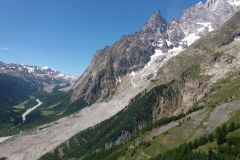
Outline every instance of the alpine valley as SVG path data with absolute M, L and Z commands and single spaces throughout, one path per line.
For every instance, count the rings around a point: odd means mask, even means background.
M 0 120 L 1 124 L 0 131 L 0 135 L 3 136 L 10 135 L 18 133 L 23 130 L 33 128 L 33 126 L 39 125 L 51 118 L 47 116 L 47 112 L 52 114 L 55 112 L 48 110 L 50 111 L 42 110 L 34 113 L 34 112 L 29 115 L 25 113 L 27 117 L 26 122 L 25 119 L 24 112 L 37 104 L 37 98 L 39 98 L 45 103 L 42 105 L 48 105 L 54 101 L 58 101 L 60 103 L 59 99 L 67 94 L 76 80 L 76 77 L 65 75 L 57 71 L 46 66 L 42 68 L 35 66 L 31 66 L 20 64 L 6 64 L 0 61 L 0 91 L 1 89 L 0 98 Z M 61 112 L 64 108 L 63 106 L 60 110 L 60 107 L 57 112 Z M 43 116 L 45 120 L 39 120 L 43 118 Z
M 46 160 L 113 160 L 117 159 L 122 160 L 150 159 L 155 160 L 235 160 L 240 159 L 240 10 L 240 0 L 209 0 L 205 3 L 200 2 L 189 8 L 185 9 L 180 19 L 173 19 L 169 24 L 162 15 L 160 11 L 155 11 L 141 30 L 131 35 L 123 35 L 119 41 L 96 52 L 91 63 L 83 74 L 78 79 L 61 74 L 57 71 L 47 67 L 42 68 L 17 64 L 10 64 L 0 63 L 0 121 L 1 125 L 0 135 L 6 137 L 0 145 L 0 159 L 19 160 L 33 160 L 37 159 Z M 43 102 L 35 110 L 28 114 L 24 122 L 21 115 L 28 109 L 37 105 L 39 101 Z

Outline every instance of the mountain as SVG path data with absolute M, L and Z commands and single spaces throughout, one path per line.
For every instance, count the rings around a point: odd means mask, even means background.
M 119 88 L 123 88 L 126 84 L 122 81 L 126 80 L 130 83 L 129 79 L 125 78 L 135 72 L 149 72 L 144 78 L 149 80 L 156 75 L 155 71 L 161 66 L 161 63 L 176 55 L 188 47 L 195 41 L 209 32 L 219 27 L 238 11 L 240 6 L 238 0 L 209 0 L 204 4 L 200 2 L 190 8 L 184 10 L 183 14 L 179 20 L 173 19 L 171 23 L 167 23 L 165 19 L 161 15 L 160 11 L 156 11 L 140 31 L 128 36 L 122 36 L 120 40 L 111 46 L 108 46 L 103 49 L 96 52 L 91 63 L 83 75 L 79 78 L 74 86 L 74 92 L 72 96 L 72 101 L 73 101 L 83 96 L 87 102 L 102 101 L 112 98 L 119 90 Z M 152 69 L 145 69 L 149 67 Z
M 29 108 L 33 107 L 37 102 L 33 99 L 38 98 L 45 101 L 42 107 L 47 103 L 49 104 L 54 103 L 57 101 L 58 105 L 58 111 L 53 112 L 57 114 L 65 112 L 69 112 L 69 110 L 73 110 L 72 108 L 66 109 L 67 107 L 66 103 L 69 98 L 67 91 L 71 89 L 72 85 L 76 79 L 75 77 L 65 75 L 60 73 L 60 72 L 45 66 L 46 67 L 41 68 L 36 66 L 32 66 L 20 64 L 7 64 L 0 61 L 0 124 L 1 122 L 0 131 L 0 135 L 11 135 L 19 132 L 14 130 L 23 125 L 22 114 Z M 34 116 L 28 117 L 24 124 L 29 123 L 41 120 L 44 116 L 45 120 L 49 118 L 40 112 L 39 111 L 37 115 L 35 112 Z M 64 99 L 65 103 L 61 101 Z M 60 93 L 59 91 L 65 91 Z
M 75 79 L 76 79 L 76 77 L 62 74 L 58 71 L 54 69 L 50 68 L 47 66 L 45 66 L 41 68 L 36 66 L 32 66 L 21 64 L 16 64 L 10 63 L 12 64 L 8 64 L 1 62 L 0 63 L 0 73 L 14 74 L 18 74 L 15 72 L 18 72 L 22 74 L 27 77 L 35 77 L 35 79 L 49 79 L 58 81 L 71 81 Z
M 53 151 L 45 155 L 42 159 L 115 159 L 120 157 L 124 159 L 139 159 L 144 158 L 148 159 L 164 151 L 170 149 L 204 134 L 212 132 L 216 127 L 228 121 L 232 113 L 238 109 L 237 102 L 239 93 L 238 55 L 239 13 L 220 28 L 218 27 L 229 19 L 221 19 L 228 13 L 234 15 L 239 8 L 227 1 L 230 6 L 224 15 L 219 15 L 208 8 L 210 1 L 205 4 L 199 3 L 184 11 L 183 15 L 179 20 L 173 19 L 171 23 L 167 23 L 161 15 L 160 11 L 156 11 L 140 31 L 128 36 L 124 36 L 116 43 L 97 52 L 88 68 L 73 87 L 72 101 L 85 99 L 92 106 L 83 108 L 81 111 L 52 123 L 37 128 L 31 132 L 17 136 L 0 146 L 0 156 L 12 159 L 37 159 L 48 151 Z M 217 6 L 225 1 L 217 0 L 210 3 Z M 46 107 L 47 111 L 51 109 L 52 105 Z M 198 40 L 201 36 L 203 39 Z M 69 103 L 63 99 L 62 101 Z
M 21 78 L 30 83 L 32 83 L 36 85 L 40 88 L 42 88 L 47 92 L 51 92 L 52 90 L 57 84 L 62 84 L 60 85 L 66 84 L 68 83 L 73 84 L 77 78 L 78 77 L 73 76 L 65 75 L 54 69 L 45 66 L 42 68 L 41 68 L 37 66 L 32 66 L 21 64 L 16 64 L 10 63 L 12 64 L 8 64 L 1 62 L 0 63 L 0 73 L 15 76 L 19 78 Z
M 240 12 L 238 12 L 228 21 L 221 27 L 203 37 L 198 40 L 185 50 L 162 65 L 158 70 L 156 76 L 148 89 L 142 92 L 132 100 L 126 108 L 113 117 L 83 131 L 70 138 L 67 142 L 63 143 L 52 152 L 45 155 L 40 159 L 84 159 L 88 160 L 135 159 L 185 159 L 182 157 L 187 157 L 190 159 L 206 159 L 207 156 L 214 156 L 210 159 L 235 159 L 239 154 L 230 151 L 235 150 L 239 150 L 239 134 L 240 122 L 239 124 L 240 106 L 239 102 L 240 96 L 239 84 L 240 72 Z M 226 139 L 232 136 L 234 129 L 235 131 L 236 141 L 230 143 Z M 210 153 L 208 147 L 214 151 L 215 155 L 207 155 Z M 225 133 L 219 133 L 221 129 Z M 196 150 L 203 152 L 198 154 Z M 220 129 L 216 127 L 223 125 Z M 237 145 L 233 149 L 232 145 Z M 197 155 L 191 157 L 194 153 Z M 162 156 L 171 157 L 166 158 Z

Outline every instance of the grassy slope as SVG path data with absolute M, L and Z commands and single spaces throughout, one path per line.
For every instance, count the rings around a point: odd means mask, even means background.
M 198 137 L 199 137 L 198 132 L 199 131 L 203 132 L 207 134 L 208 133 L 205 129 L 204 122 L 207 122 L 211 113 L 214 109 L 212 105 L 209 105 L 213 103 L 218 105 L 226 102 L 235 100 L 240 98 L 239 96 L 240 94 L 239 86 L 240 82 L 240 76 L 239 71 L 222 80 L 213 85 L 210 90 L 209 96 L 204 97 L 205 102 L 210 102 L 207 106 L 211 106 L 206 112 L 200 124 L 192 127 L 190 123 L 186 122 L 179 127 L 176 127 L 170 130 L 169 130 L 167 134 L 162 134 L 150 141 L 150 145 L 147 147 L 141 146 L 134 149 L 129 150 L 123 157 L 127 159 L 137 159 L 135 158 L 145 159 L 146 156 L 141 157 L 143 153 L 149 157 L 155 156 L 159 153 L 163 153 L 170 149 L 171 149 L 185 142 L 193 140 Z M 240 111 L 234 112 L 231 118 L 227 124 L 229 124 L 232 122 L 239 123 L 240 121 L 239 116 L 240 118 Z M 148 133 L 137 139 L 133 143 L 129 143 L 128 146 L 132 146 L 140 139 L 147 135 Z M 193 130 L 186 135 L 184 135 L 188 127 Z M 213 145 L 212 143 L 208 145 Z
M 222 102 L 226 102 L 234 100 L 240 98 L 240 72 L 237 72 L 233 74 L 222 80 L 221 80 L 213 85 L 210 90 L 210 91 L 207 96 L 207 102 L 210 107 L 214 107 L 222 103 Z
M 185 143 L 178 147 L 174 149 L 169 150 L 166 152 L 158 155 L 153 158 L 150 159 L 155 160 L 180 160 L 184 159 L 188 160 L 220 160 L 218 159 L 225 160 L 238 160 L 240 155 L 239 156 L 240 150 L 240 132 L 239 127 L 240 129 L 239 120 L 238 123 L 232 123 L 229 125 L 223 124 L 222 126 L 217 128 L 213 134 L 204 135 L 198 139 L 194 140 L 193 142 Z

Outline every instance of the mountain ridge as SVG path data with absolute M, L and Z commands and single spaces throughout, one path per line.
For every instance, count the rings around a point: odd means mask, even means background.
M 228 2 L 221 0 L 209 1 L 204 4 L 203 3 L 199 3 L 189 8 L 184 10 L 183 14 L 179 20 L 173 20 L 169 25 L 161 15 L 160 11 L 155 11 L 149 20 L 140 31 L 128 36 L 122 36 L 120 40 L 115 43 L 111 46 L 97 52 L 88 68 L 77 81 L 73 88 L 74 91 L 72 97 L 72 101 L 85 96 L 85 100 L 89 102 L 109 100 L 112 96 L 118 92 L 118 88 L 122 87 L 119 80 L 134 72 L 142 70 L 151 63 L 151 58 L 157 56 L 162 61 L 168 57 L 174 56 L 189 46 L 195 41 L 207 33 L 217 28 L 227 20 L 239 10 L 239 7 L 235 7 Z M 211 5 L 215 5 L 214 9 L 210 10 L 210 1 Z M 221 5 L 229 7 L 221 9 Z M 153 71 L 148 76 L 154 75 Z
M 67 80 L 75 80 L 76 78 L 75 76 L 71 76 L 62 74 L 58 71 L 47 66 L 42 67 L 42 68 L 37 66 L 33 66 L 21 64 L 15 63 L 9 63 L 11 64 L 4 63 L 0 61 L 0 73 L 7 73 L 16 71 L 28 74 L 39 78 L 43 78 L 46 77 L 58 80 L 58 79 Z
M 240 43 L 239 39 L 240 35 L 240 12 L 238 12 L 220 28 L 206 35 L 194 43 L 187 49 L 171 59 L 167 62 L 159 69 L 157 77 L 152 82 L 151 89 L 142 92 L 132 99 L 127 107 L 116 115 L 111 118 L 81 132 L 70 138 L 67 142 L 63 143 L 52 152 L 45 155 L 41 158 L 43 160 L 55 157 L 61 159 L 75 158 L 91 160 L 92 159 L 150 159 L 155 156 L 165 152 L 187 142 L 191 143 L 196 138 L 212 133 L 219 125 L 229 122 L 235 114 L 239 117 L 239 103 L 240 93 L 239 89 L 240 65 Z M 234 120 L 239 124 L 239 118 Z M 65 154 L 58 154 L 62 150 Z
M 166 39 L 157 38 L 168 36 L 167 32 L 155 35 L 150 32 L 141 34 L 138 32 L 133 35 L 123 36 L 120 41 L 114 44 L 113 47 L 107 47 L 103 50 L 97 52 L 102 54 L 96 55 L 86 72 L 80 77 L 74 88 L 73 101 L 84 95 L 88 101 L 101 101 L 94 104 L 69 117 L 66 117 L 56 122 L 38 129 L 34 132 L 25 135 L 21 135 L 0 148 L 1 152 L 3 156 L 12 157 L 20 159 L 25 155 L 31 159 L 36 159 L 48 151 L 53 149 L 57 146 L 77 133 L 82 134 L 85 136 L 91 135 L 96 136 L 97 132 L 106 136 L 104 139 L 100 138 L 103 142 L 96 143 L 89 141 L 93 152 L 98 151 L 99 145 L 103 148 L 115 143 L 118 137 L 120 141 L 125 139 L 129 136 L 128 132 L 124 130 L 126 126 L 133 130 L 133 126 L 123 125 L 131 123 L 124 121 L 118 121 L 124 124 L 115 123 L 118 125 L 112 124 L 105 120 L 111 118 L 111 121 L 115 119 L 114 115 L 119 115 L 123 112 L 128 112 L 128 103 L 132 104 L 131 98 L 140 98 L 136 103 L 140 103 L 141 98 L 141 94 L 135 97 L 140 92 L 144 94 L 149 93 L 145 89 L 154 84 L 155 79 L 158 74 L 158 69 L 164 65 L 168 60 L 177 55 L 184 49 L 189 46 L 203 34 L 209 31 L 211 24 L 202 21 L 198 25 L 199 19 L 196 20 L 193 26 L 189 27 L 182 31 L 189 34 L 185 37 L 182 35 L 180 39 L 170 41 Z M 144 103 L 137 106 L 139 112 L 135 112 L 136 107 L 130 107 L 134 116 L 129 116 L 132 122 L 136 122 L 136 128 L 141 128 L 148 122 L 144 121 L 136 121 L 142 118 L 149 120 L 153 119 L 157 121 L 161 115 L 174 114 L 175 104 L 177 104 L 179 96 L 175 96 L 182 93 L 181 90 L 185 87 L 184 83 L 179 83 L 179 81 L 174 81 L 168 85 L 160 87 L 159 92 L 152 91 L 151 93 L 156 95 L 154 105 L 149 106 Z M 195 66 L 189 70 L 184 70 L 183 77 L 188 78 L 191 80 L 199 76 L 198 72 L 194 73 L 195 70 L 199 72 L 199 66 Z M 158 105 L 162 102 L 169 102 L 165 107 L 170 111 L 158 116 Z M 69 153 L 75 153 L 71 146 L 75 149 L 80 146 L 76 143 L 67 143 L 67 147 L 70 146 Z M 197 10 L 201 9 L 201 3 L 195 6 L 192 13 L 197 14 Z M 88 141 L 80 136 L 79 141 L 87 145 Z M 61 148 L 57 148 L 53 154 L 62 152 Z M 150 107 L 155 107 L 154 113 L 156 114 L 149 118 L 153 112 Z M 151 102 L 152 95 L 144 99 Z M 100 130 L 99 132 L 93 126 L 97 124 Z M 158 96 L 164 96 L 164 100 L 160 101 Z M 176 32 L 181 29 L 182 25 L 178 25 Z M 109 141 L 108 137 L 110 133 L 113 137 Z M 114 127 L 118 128 L 120 132 L 115 132 Z M 74 136 L 70 141 L 77 142 Z M 192 28 L 195 28 L 196 33 L 193 33 Z M 97 123 L 104 121 L 105 125 Z M 82 132 L 85 128 L 89 128 L 89 130 Z M 90 129 L 92 134 L 87 134 Z M 195 86 L 201 86 L 199 82 Z M 144 112 L 144 109 L 148 109 L 148 112 Z M 209 77 L 199 77 L 204 79 Z M 191 84 L 189 88 L 191 92 Z M 90 140 L 94 139 L 90 136 Z

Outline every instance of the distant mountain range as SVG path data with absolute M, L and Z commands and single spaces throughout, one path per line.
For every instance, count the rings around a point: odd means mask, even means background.
M 58 71 L 50 68 L 46 66 L 42 68 L 36 66 L 32 66 L 20 64 L 7 64 L 0 61 L 0 123 L 2 124 L 0 128 L 0 134 L 2 134 L 4 130 L 7 131 L 13 127 L 19 126 L 23 123 L 21 115 L 23 111 L 32 106 L 37 102 L 33 99 L 39 97 L 43 97 L 45 94 L 50 97 L 55 95 L 53 92 L 63 91 L 67 91 L 71 90 L 72 86 L 76 79 L 76 77 L 62 74 Z M 16 105 L 20 105 L 22 107 L 13 107 Z M 58 112 L 62 112 L 60 108 Z M 38 118 L 36 115 L 32 117 Z M 56 97 L 60 95 L 54 96 Z M 8 134 L 8 132 L 5 133 Z
M 57 80 L 70 81 L 74 80 L 78 77 L 73 76 L 69 76 L 69 75 L 62 74 L 58 71 L 49 67 L 45 66 L 41 68 L 37 66 L 33 66 L 21 64 L 13 64 L 15 63 L 8 64 L 1 62 L 0 63 L 0 73 L 12 74 L 16 74 L 16 72 L 18 72 L 27 76 L 31 76 L 36 78 L 37 79 L 41 79 L 48 78 L 53 80 Z

